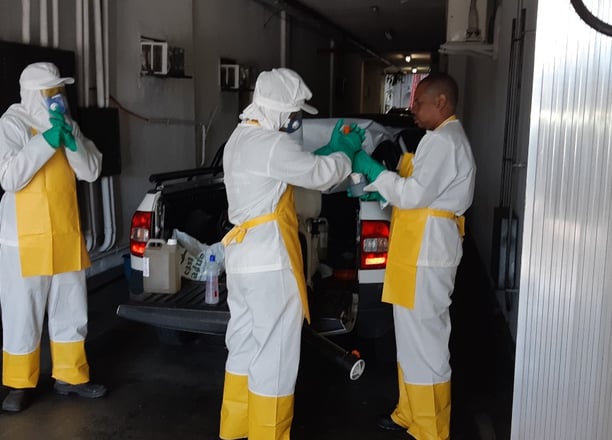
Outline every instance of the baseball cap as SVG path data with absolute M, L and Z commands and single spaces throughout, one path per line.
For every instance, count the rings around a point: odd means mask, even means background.
M 74 78 L 68 77 L 60 77 L 59 70 L 53 63 L 45 62 L 38 62 L 29 65 L 23 70 L 19 81 L 21 89 L 28 90 L 42 90 L 61 86 L 67 84 L 74 84 Z
M 311 98 L 312 94 L 310 90 L 306 85 L 300 75 L 288 68 L 277 68 L 270 71 L 265 71 L 260 74 L 256 82 L 253 98 L 253 102 L 258 105 L 278 111 L 285 112 L 293 112 L 302 110 L 310 114 L 318 114 L 318 110 L 305 102 Z

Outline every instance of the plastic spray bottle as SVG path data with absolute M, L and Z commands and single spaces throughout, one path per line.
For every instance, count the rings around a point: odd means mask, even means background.
M 206 286 L 205 297 L 205 303 L 212 305 L 219 303 L 219 291 L 218 284 L 219 268 L 214 254 L 210 256 L 205 271 Z

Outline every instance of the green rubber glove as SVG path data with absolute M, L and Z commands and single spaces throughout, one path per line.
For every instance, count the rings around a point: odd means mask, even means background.
M 314 151 L 313 154 L 321 156 L 326 156 L 334 152 L 336 152 L 328 144 L 321 147 Z
M 359 151 L 355 156 L 352 163 L 352 172 L 364 174 L 367 178 L 369 182 L 375 181 L 378 176 L 381 172 L 387 170 L 384 166 L 375 160 L 370 157 L 365 151 Z
M 377 191 L 372 191 L 374 192 L 367 192 L 359 197 L 361 199 L 359 200 L 368 201 L 379 201 L 385 203 L 388 201 Z
M 64 146 L 73 152 L 77 150 L 77 145 L 74 137 L 72 134 L 71 130 L 68 130 L 64 128 L 64 130 L 62 130 L 61 137 L 62 142 Z
M 358 196 L 360 200 L 365 201 L 381 201 L 386 203 L 386 199 L 377 191 L 369 192 L 370 191 L 366 192 L 360 196 Z M 347 187 L 347 196 L 351 198 L 357 197 L 352 194 L 351 187 L 349 187 L 351 186 Z
M 349 126 L 349 131 L 345 133 L 344 120 L 340 118 L 335 125 L 329 143 L 314 151 L 314 155 L 328 155 L 335 152 L 342 152 L 348 156 L 351 161 L 357 151 L 361 151 L 361 145 L 365 138 L 365 130 L 359 127 L 354 123 Z
M 63 116 L 64 115 L 56 111 L 50 111 L 50 116 L 49 120 L 51 124 L 51 128 L 48 129 L 42 133 L 43 136 L 46 141 L 51 147 L 56 148 L 60 147 L 62 143 L 61 135 L 64 130 L 65 121 Z
M 361 146 L 362 142 L 358 134 L 351 132 L 347 134 L 342 136 L 337 144 L 334 146 L 337 150 L 342 152 L 352 161 L 358 152 L 362 151 Z
M 332 134 L 329 143 L 321 147 L 313 152 L 315 155 L 326 156 L 337 151 L 337 150 L 330 145 L 337 143 L 339 138 L 342 134 L 341 130 L 344 123 L 344 119 L 339 119 L 335 125 L 334 129 L 332 130 Z
M 364 142 L 366 137 L 365 133 L 365 129 L 364 129 L 360 127 L 355 123 L 350 124 L 350 128 L 351 132 L 354 132 L 359 135 L 360 138 L 362 143 Z

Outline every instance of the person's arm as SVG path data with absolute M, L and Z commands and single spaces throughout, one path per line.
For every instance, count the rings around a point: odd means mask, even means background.
M 324 156 L 315 155 L 309 152 L 304 151 L 299 144 L 285 137 L 280 137 L 271 149 L 268 159 L 268 172 L 269 176 L 299 187 L 324 191 L 344 180 L 351 173 L 351 162 L 347 155 L 341 152 L 337 152 Z
M 389 203 L 402 209 L 429 207 L 452 182 L 457 174 L 456 151 L 452 142 L 447 136 L 436 133 L 430 133 L 418 147 L 419 154 L 414 159 L 414 170 L 412 176 L 404 178 L 393 172 L 382 172 L 375 181 L 366 188 L 370 190 L 376 189 Z
M 55 154 L 56 150 L 50 146 L 41 134 L 30 137 L 27 126 L 13 118 L 5 116 L 0 121 L 0 185 L 5 191 L 16 192 L 25 187 L 48 160 Z
M 67 158 L 76 175 L 77 179 L 92 182 L 96 180 L 100 175 L 102 162 L 102 155 L 96 147 L 94 143 L 83 135 L 78 126 L 75 122 L 71 121 L 72 129 L 72 135 L 74 139 L 76 148 L 72 149 L 65 148 Z

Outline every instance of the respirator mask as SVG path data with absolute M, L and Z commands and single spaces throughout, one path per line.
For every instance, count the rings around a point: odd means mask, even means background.
M 55 111 L 67 116 L 70 114 L 67 100 L 64 91 L 64 87 L 55 87 L 53 88 L 41 90 L 48 111 Z
M 302 111 L 298 112 L 295 112 L 291 114 L 281 129 L 281 131 L 286 132 L 292 139 L 300 144 L 303 144 L 302 118 Z

